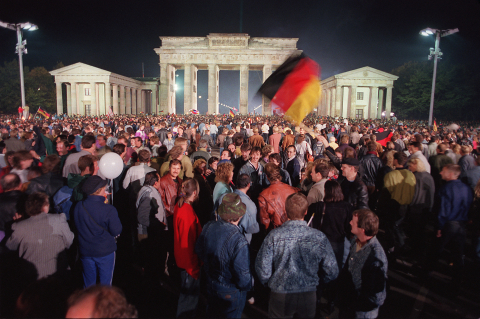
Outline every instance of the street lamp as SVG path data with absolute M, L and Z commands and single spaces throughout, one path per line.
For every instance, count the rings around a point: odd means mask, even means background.
M 435 44 L 435 48 L 430 48 L 430 53 L 428 57 L 428 61 L 434 58 L 434 66 L 432 84 L 431 98 L 429 114 L 429 120 L 428 125 L 431 126 L 433 121 L 433 113 L 434 99 L 436 78 L 437 64 L 437 60 L 440 59 L 443 54 L 440 50 L 439 45 L 440 41 L 440 37 L 443 37 L 459 32 L 458 28 L 452 29 L 442 30 L 427 28 L 420 31 L 420 34 L 424 36 L 429 36 L 435 34 L 436 36 Z
M 17 40 L 16 53 L 18 53 L 19 59 L 19 67 L 21 92 L 22 108 L 26 107 L 25 106 L 25 94 L 24 83 L 23 64 L 22 53 L 27 54 L 26 44 L 26 40 L 22 40 L 22 30 L 34 31 L 38 29 L 38 26 L 35 25 L 28 22 L 24 23 L 20 23 L 14 24 L 0 21 L 0 26 L 9 29 L 16 31 L 17 35 Z

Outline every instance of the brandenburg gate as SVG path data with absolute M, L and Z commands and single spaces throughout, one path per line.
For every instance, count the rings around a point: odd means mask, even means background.
M 228 34 L 212 33 L 204 37 L 160 37 L 163 45 L 155 50 L 160 60 L 160 111 L 164 113 L 175 113 L 175 70 L 184 69 L 184 114 L 189 114 L 191 110 L 197 110 L 197 70 L 208 70 L 208 114 L 219 113 L 219 70 L 240 70 L 240 114 L 248 114 L 248 94 L 249 70 L 263 71 L 263 82 L 271 75 L 272 71 L 282 64 L 292 53 L 300 53 L 296 46 L 298 38 L 277 38 L 251 37 L 247 34 Z M 270 100 L 263 98 L 263 114 L 271 114 Z

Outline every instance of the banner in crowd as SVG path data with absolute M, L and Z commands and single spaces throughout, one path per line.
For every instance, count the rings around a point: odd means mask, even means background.
M 235 117 L 235 114 L 232 109 L 231 111 L 230 109 L 229 114 L 231 117 Z
M 40 107 L 39 108 L 37 112 L 38 113 L 48 119 L 49 117 L 50 119 L 50 114 L 44 110 Z

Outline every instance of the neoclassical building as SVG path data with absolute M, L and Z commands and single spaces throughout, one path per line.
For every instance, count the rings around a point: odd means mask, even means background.
M 391 112 L 393 83 L 399 77 L 367 66 L 362 68 L 335 75 L 321 81 L 322 89 L 322 95 L 320 105 L 317 109 L 318 115 L 325 115 L 337 117 L 364 118 L 381 118 L 383 110 L 385 112 L 385 116 L 389 118 Z
M 226 34 L 212 33 L 204 37 L 160 37 L 163 46 L 154 50 L 159 55 L 160 65 L 160 109 L 170 112 L 175 112 L 175 70 L 184 69 L 184 113 L 197 108 L 197 73 L 199 69 L 208 70 L 208 114 L 219 113 L 219 70 L 240 70 L 240 97 L 239 110 L 241 114 L 248 114 L 248 92 L 249 70 L 263 70 L 263 82 L 269 77 L 274 69 L 282 64 L 290 55 L 302 52 L 295 47 L 299 38 L 271 38 L 251 37 L 247 34 Z M 270 100 L 263 98 L 263 114 L 271 114 Z
M 79 62 L 50 72 L 55 77 L 58 114 L 66 113 L 69 115 L 103 115 L 108 114 L 108 107 L 112 107 L 114 114 L 132 114 L 149 113 L 153 112 L 158 113 L 158 78 L 131 78 L 117 74 Z
M 134 114 L 147 113 L 164 114 L 176 112 L 175 90 L 176 70 L 184 69 L 184 115 L 197 108 L 197 70 L 208 70 L 208 114 L 219 113 L 219 70 L 238 70 L 240 74 L 240 101 L 239 110 L 241 114 L 248 114 L 248 94 L 249 70 L 262 70 L 264 82 L 290 55 L 302 53 L 296 48 L 298 38 L 269 38 L 251 37 L 247 34 L 224 34 L 212 33 L 204 37 L 161 37 L 162 47 L 154 49 L 159 56 L 160 74 L 159 78 L 131 78 L 117 74 L 79 62 L 50 72 L 54 76 L 57 90 L 57 113 L 67 113 L 71 115 L 106 115 L 111 105 L 114 114 Z M 320 115 L 363 118 L 381 118 L 383 110 L 388 118 L 391 110 L 393 82 L 399 77 L 370 67 L 364 67 L 359 69 L 332 76 L 322 81 L 322 97 L 316 111 Z M 264 97 L 262 102 L 264 115 L 272 114 L 270 101 Z

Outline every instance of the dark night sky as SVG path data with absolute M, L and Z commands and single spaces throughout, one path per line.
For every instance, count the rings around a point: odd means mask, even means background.
M 30 67 L 43 66 L 50 70 L 60 60 L 66 65 L 81 62 L 126 76 L 137 77 L 142 76 L 142 61 L 145 66 L 145 76 L 159 76 L 159 58 L 153 50 L 161 45 L 159 36 L 205 36 L 210 33 L 247 33 L 252 37 L 292 37 L 299 38 L 297 46 L 321 65 L 323 78 L 365 66 L 370 66 L 387 72 L 409 61 L 425 61 L 435 38 L 418 35 L 420 30 L 427 27 L 442 29 L 459 28 L 460 32 L 442 39 L 440 44 L 445 60 L 468 65 L 480 69 L 480 0 L 474 0 L 416 0 L 393 1 L 389 0 L 285 1 L 243 0 L 243 27 L 240 31 L 240 1 L 211 0 L 195 1 L 121 1 L 98 0 L 74 1 L 39 0 L 5 1 L 0 4 L 0 21 L 15 23 L 28 21 L 38 25 L 39 31 L 24 33 L 29 54 L 24 57 L 24 64 Z M 234 106 L 238 106 L 238 73 L 224 70 L 221 74 L 220 102 Z M 15 51 L 16 37 L 13 31 L 0 28 L 0 63 L 16 59 Z M 258 101 L 253 96 L 260 83 L 261 73 L 250 72 L 250 107 L 256 106 Z M 199 94 L 206 94 L 206 84 L 199 83 Z M 198 81 L 202 82 L 206 75 L 200 72 Z M 183 72 L 179 72 L 178 80 L 183 80 Z M 181 97 L 176 103 L 183 103 Z

